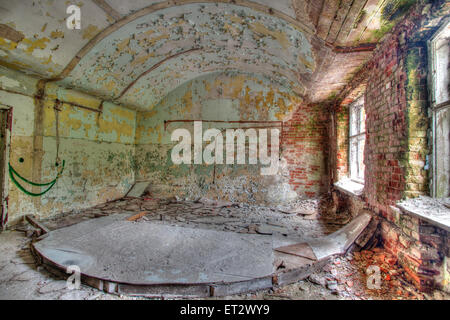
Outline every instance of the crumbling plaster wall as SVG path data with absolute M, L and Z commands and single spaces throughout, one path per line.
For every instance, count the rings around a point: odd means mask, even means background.
M 302 99 L 263 77 L 250 74 L 234 72 L 216 72 L 196 79 L 184 84 L 169 94 L 151 112 L 139 112 L 137 118 L 136 151 L 137 179 L 151 179 L 154 192 L 191 199 L 203 196 L 239 202 L 258 203 L 278 203 L 293 200 L 299 196 L 313 196 L 320 193 L 324 171 L 323 151 L 316 140 L 314 132 L 321 132 L 323 119 L 320 118 L 320 110 L 305 105 Z M 184 120 L 182 119 L 201 120 L 249 121 L 284 121 L 280 148 L 281 158 L 281 165 L 276 176 L 261 176 L 259 165 L 175 165 L 171 162 L 170 152 L 175 143 L 170 141 L 171 133 L 178 128 L 186 128 L 192 132 L 193 123 L 169 123 L 165 131 L 164 120 Z M 203 129 L 214 128 L 220 129 L 246 127 L 266 127 L 275 124 L 259 123 L 244 124 L 240 123 L 209 123 L 203 122 Z
M 66 162 L 64 173 L 53 188 L 42 197 L 31 197 L 21 191 L 7 178 L 8 201 L 7 206 L 10 224 L 14 223 L 26 214 L 34 214 L 41 218 L 49 217 L 58 213 L 77 210 L 123 196 L 134 181 L 134 151 L 136 112 L 117 105 L 109 103 L 75 91 L 68 90 L 51 83 L 45 85 L 45 99 L 37 99 L 38 88 L 42 83 L 33 78 L 2 67 L 0 79 L 0 105 L 12 108 L 13 119 L 12 123 L 10 153 L 10 163 L 21 175 L 35 182 L 45 182 L 53 180 L 57 173 L 56 162 L 56 126 L 54 106 L 55 99 L 74 103 L 94 110 L 87 110 L 63 102 L 59 116 L 59 158 Z M 29 190 L 36 193 L 42 189 L 23 184 Z

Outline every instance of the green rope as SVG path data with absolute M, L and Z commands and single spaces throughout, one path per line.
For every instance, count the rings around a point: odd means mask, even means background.
M 11 179 L 14 183 L 21 191 L 30 196 L 37 197 L 37 196 L 41 196 L 50 191 L 62 174 L 64 170 L 65 164 L 65 160 L 63 160 L 62 167 L 60 171 L 58 173 L 55 179 L 50 182 L 41 184 L 32 182 L 23 177 L 19 174 L 17 172 L 11 165 L 9 162 L 9 174 Z M 33 193 L 27 190 L 18 182 L 14 176 L 15 175 L 16 175 L 21 179 L 27 183 L 34 186 L 49 186 L 46 190 L 40 193 Z
M 31 181 L 30 181 L 23 177 L 9 164 L 10 172 L 11 170 L 13 174 L 17 176 L 22 180 L 31 185 L 36 186 L 47 186 L 52 184 L 55 180 L 50 181 L 52 182 L 40 184 L 41 183 L 35 183 Z

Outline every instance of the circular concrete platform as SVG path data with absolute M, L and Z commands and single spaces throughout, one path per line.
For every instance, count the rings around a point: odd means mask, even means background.
M 48 237 L 34 244 L 34 250 L 48 264 L 63 270 L 70 266 L 78 266 L 85 280 L 92 283 L 94 279 L 109 282 L 108 286 L 114 287 L 111 291 L 117 291 L 117 284 L 126 284 L 129 290 L 134 289 L 136 294 L 161 294 L 158 292 L 154 293 L 148 288 L 165 287 L 185 287 L 175 295 L 211 296 L 210 285 L 239 283 L 245 286 L 252 286 L 256 279 L 270 279 L 266 283 L 269 288 L 272 284 L 272 275 L 274 271 L 274 259 L 272 238 L 266 236 L 171 226 L 147 222 L 137 223 L 124 220 L 120 215 L 86 221 L 75 225 L 50 232 Z
M 45 266 L 57 271 L 65 273 L 69 266 L 77 266 L 81 272 L 81 279 L 84 283 L 110 293 L 156 297 L 191 297 L 224 296 L 260 290 L 295 282 L 308 276 L 329 256 L 343 252 L 367 224 L 371 217 L 358 218 L 341 230 L 323 239 L 286 248 L 280 251 L 280 246 L 294 244 L 295 241 L 268 236 L 174 226 L 152 222 L 131 222 L 126 220 L 127 214 L 117 214 L 101 218 L 89 220 L 64 228 L 52 231 L 42 240 L 33 244 L 32 250 Z M 309 252 L 300 256 L 297 250 Z

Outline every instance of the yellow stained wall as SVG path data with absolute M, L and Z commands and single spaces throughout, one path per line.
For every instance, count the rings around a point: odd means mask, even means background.
M 135 111 L 107 102 L 102 103 L 99 99 L 77 92 L 65 89 L 50 83 L 45 85 L 46 100 L 33 99 L 39 85 L 37 80 L 19 73 L 1 67 L 0 72 L 0 107 L 5 108 L 12 108 L 13 120 L 10 135 L 9 159 L 12 166 L 23 176 L 36 182 L 46 182 L 54 179 L 58 169 L 55 165 L 57 151 L 55 104 L 54 100 L 58 99 L 101 111 L 97 112 L 73 106 L 67 103 L 62 104 L 58 113 L 59 123 L 59 158 L 66 162 L 63 175 L 48 193 L 40 197 L 32 197 L 19 190 L 6 175 L 5 184 L 9 225 L 13 224 L 26 214 L 33 214 L 41 218 L 49 217 L 62 212 L 74 211 L 121 197 L 126 193 L 134 182 L 134 150 L 136 115 Z M 41 188 L 22 183 L 25 188 L 33 192 L 41 192 Z
M 171 134 L 175 129 L 182 128 L 188 129 L 192 136 L 193 124 L 175 122 L 164 126 L 164 120 L 194 119 L 232 121 L 287 121 L 302 101 L 298 96 L 294 95 L 284 88 L 256 75 L 232 72 L 218 72 L 199 77 L 182 85 L 168 95 L 149 112 L 138 112 L 136 138 L 136 175 L 139 179 L 151 181 L 151 191 L 157 196 L 176 196 L 187 199 L 203 197 L 239 202 L 267 204 L 281 203 L 295 199 L 298 195 L 289 184 L 289 176 L 282 173 L 288 169 L 283 157 L 278 173 L 273 176 L 264 176 L 260 174 L 261 165 L 256 165 L 174 165 L 171 159 L 171 149 L 177 143 L 171 142 Z M 252 126 L 264 128 L 275 124 L 259 123 L 238 124 L 234 123 L 213 123 L 203 122 L 203 130 L 214 128 L 221 129 Z

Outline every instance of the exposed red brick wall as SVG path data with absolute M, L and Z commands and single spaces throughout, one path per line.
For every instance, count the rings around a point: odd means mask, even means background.
M 389 206 L 394 204 L 402 198 L 405 187 L 405 168 L 403 164 L 404 157 L 407 150 L 407 129 L 406 76 L 406 70 L 403 62 L 405 58 L 399 48 L 398 39 L 392 38 L 385 42 L 382 50 L 376 53 L 369 66 L 370 69 L 365 97 L 366 120 L 365 175 L 365 195 L 370 206 L 379 210 L 385 215 L 389 212 Z
M 426 155 L 430 153 L 427 136 L 430 120 L 428 116 L 428 87 L 427 78 L 429 71 L 426 41 L 433 31 L 427 29 L 421 30 L 430 18 L 418 8 L 378 47 L 373 57 L 366 67 L 367 71 L 367 87 L 365 96 L 367 140 L 365 154 L 366 176 L 366 183 L 365 194 L 369 205 L 380 211 L 388 220 L 392 221 L 389 207 L 404 197 L 414 197 L 428 194 L 428 172 L 424 169 L 426 162 Z M 437 5 L 434 14 L 438 16 L 444 14 L 441 9 L 446 7 Z
M 283 156 L 287 161 L 289 172 L 289 183 L 300 196 L 315 197 L 322 193 L 327 186 L 328 181 L 326 172 L 326 154 L 328 137 L 327 132 L 328 112 L 322 105 L 313 105 L 305 104 L 298 106 L 291 119 L 284 124 L 281 149 L 282 147 Z
M 400 199 L 422 195 L 428 195 L 428 172 L 424 169 L 426 162 L 426 155 L 430 153 L 428 142 L 427 131 L 429 127 L 427 86 L 428 62 L 426 40 L 432 31 L 423 27 L 431 17 L 423 15 L 423 11 L 416 10 L 392 32 L 378 47 L 362 72 L 366 73 L 367 85 L 365 96 L 366 122 L 365 173 L 365 188 L 363 197 L 367 207 L 384 218 L 381 224 L 381 233 L 383 246 L 398 258 L 399 263 L 405 268 L 411 280 L 415 282 L 420 289 L 427 290 L 435 286 L 444 287 L 443 274 L 445 257 L 449 255 L 448 236 L 447 232 L 399 210 L 394 207 Z M 336 163 L 337 170 L 346 171 L 338 147 Z M 337 121 L 338 129 L 349 132 L 344 122 Z M 435 16 L 442 15 L 442 7 L 436 6 Z
M 389 251 L 397 256 L 399 263 L 403 266 L 407 273 L 408 278 L 415 283 L 417 287 L 424 291 L 428 291 L 434 287 L 438 287 L 448 290 L 448 284 L 445 278 L 445 257 L 449 255 L 449 241 L 448 232 L 438 227 L 436 227 L 420 219 L 398 211 L 395 215 L 395 223 L 383 221 L 381 225 L 381 233 L 383 240 L 384 247 Z
M 421 227 L 425 222 L 399 212 L 392 208 L 402 198 L 428 194 L 427 173 L 424 169 L 426 155 L 429 149 L 426 136 L 429 122 L 426 111 L 427 101 L 426 89 L 427 79 L 427 61 L 426 46 L 422 43 L 399 43 L 399 37 L 390 37 L 376 54 L 371 62 L 365 99 L 367 133 L 365 155 L 366 179 L 364 196 L 368 205 L 385 219 L 382 225 L 381 236 L 386 249 L 397 256 L 399 262 L 407 272 L 411 280 L 422 290 L 428 290 L 437 284 L 436 277 L 442 273 L 442 256 L 433 248 L 422 241 Z

